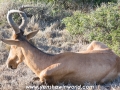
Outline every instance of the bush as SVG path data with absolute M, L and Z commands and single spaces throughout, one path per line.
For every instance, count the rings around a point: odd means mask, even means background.
M 42 2 L 43 3 L 47 3 L 45 4 L 51 3 L 52 4 L 55 11 L 57 11 L 55 10 L 59 11 L 59 9 L 70 9 L 75 10 L 84 9 L 85 10 L 89 8 L 93 8 L 94 6 L 101 5 L 101 3 L 105 3 L 112 2 L 116 3 L 118 1 L 116 0 L 18 0 L 24 3 L 33 3 L 37 4 Z
M 118 54 L 120 54 L 120 49 L 119 51 L 120 45 L 120 9 L 118 4 L 115 4 L 112 3 L 108 4 L 104 4 L 100 7 L 99 7 L 94 11 L 90 13 L 75 12 L 73 16 L 69 17 L 63 19 L 64 24 L 65 22 L 66 28 L 71 34 L 78 34 L 83 35 L 83 37 L 90 41 L 95 40 L 101 41 L 105 43 L 114 50 Z

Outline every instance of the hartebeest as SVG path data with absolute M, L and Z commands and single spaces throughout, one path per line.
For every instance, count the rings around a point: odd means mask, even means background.
M 90 50 L 86 51 L 83 53 L 79 53 L 67 52 L 55 55 L 48 54 L 38 49 L 30 43 L 29 44 L 28 39 L 35 35 L 38 32 L 36 31 L 35 31 L 27 35 L 23 35 L 25 26 L 27 25 L 27 18 L 25 13 L 21 11 L 17 10 L 12 10 L 8 12 L 7 16 L 8 22 L 13 29 L 14 29 L 15 33 L 14 32 L 13 37 L 11 40 L 1 39 L 4 43 L 11 45 L 11 48 L 7 62 L 9 68 L 16 69 L 18 64 L 23 61 L 24 61 L 27 66 L 40 78 L 40 82 L 45 82 L 48 84 L 57 84 L 58 82 L 62 82 L 66 83 L 70 82 L 73 84 L 83 84 L 86 82 L 95 83 L 93 82 L 102 83 L 115 79 L 118 75 L 120 71 L 120 57 L 118 56 L 109 49 L 95 50 Z M 15 13 L 19 13 L 22 18 L 22 23 L 19 28 L 12 19 L 12 14 Z M 17 54 L 16 52 L 17 50 Z

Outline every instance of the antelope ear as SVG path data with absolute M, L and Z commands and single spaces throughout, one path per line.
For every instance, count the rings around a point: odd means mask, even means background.
M 26 35 L 27 40 L 28 40 L 35 36 L 39 30 L 35 30 L 37 31 L 33 31 Z
M 20 41 L 16 40 L 3 39 L 0 40 L 9 45 L 15 45 L 19 46 L 20 45 Z

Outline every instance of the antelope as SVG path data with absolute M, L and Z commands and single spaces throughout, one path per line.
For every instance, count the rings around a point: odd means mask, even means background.
M 14 32 L 12 36 L 12 39 L 0 39 L 5 43 L 11 45 L 11 47 L 9 55 L 7 61 L 7 66 L 12 69 L 16 69 L 19 63 L 20 63 L 23 61 L 36 75 L 37 76 L 38 76 L 41 83 L 46 83 L 49 85 L 55 85 L 61 82 L 63 82 L 66 84 L 70 82 L 71 83 L 77 85 L 81 84 L 82 86 L 85 82 L 96 83 L 103 83 L 114 80 L 119 74 L 120 70 L 120 64 L 119 66 L 120 61 L 120 57 L 115 54 L 112 50 L 107 48 L 108 49 L 94 50 L 88 50 L 83 53 L 66 52 L 54 55 L 46 53 L 40 50 L 31 44 L 28 40 L 37 34 L 38 31 L 30 32 L 29 34 L 25 35 L 24 34 L 24 30 L 27 25 L 27 18 L 26 14 L 22 11 L 18 10 L 10 10 L 9 12 L 8 10 L 7 18 L 9 25 L 13 28 Z M 22 24 L 19 26 L 13 21 L 12 16 L 13 13 L 19 13 L 21 18 L 22 18 Z

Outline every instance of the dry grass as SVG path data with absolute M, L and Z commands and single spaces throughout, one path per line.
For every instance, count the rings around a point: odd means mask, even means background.
M 33 30 L 39 30 L 38 34 L 32 39 L 29 41 L 32 43 L 38 48 L 45 52 L 54 54 L 63 52 L 68 51 L 76 52 L 85 50 L 88 45 L 87 44 L 83 44 L 81 38 L 71 36 L 65 29 L 60 29 L 61 24 L 60 21 L 61 20 L 53 19 L 55 20 L 50 22 L 49 19 L 45 21 L 44 19 L 36 20 L 36 16 L 33 16 L 33 17 L 29 19 L 29 23 L 25 31 L 26 33 Z M 0 43 L 0 90 L 26 90 L 26 86 L 31 85 L 39 85 L 39 82 L 37 81 L 35 82 L 31 79 L 36 76 L 35 75 L 24 63 L 21 63 L 16 70 L 12 70 L 7 68 L 5 64 L 6 61 L 9 53 L 10 46 L 7 45 L 1 42 Z M 0 38 L 10 38 L 12 30 L 6 22 L 5 16 L 6 18 L 6 13 L 10 6 L 10 9 L 13 8 L 13 2 L 6 2 L 8 3 L 3 10 L 3 6 L 0 5 L 0 12 L 0 16 L 3 18 L 0 18 L 0 20 L 5 21 L 4 25 L 1 25 L 0 23 Z M 120 80 L 118 77 L 115 81 L 102 85 L 92 85 L 88 83 L 87 83 L 82 87 L 89 86 L 89 85 L 94 87 L 92 89 L 90 88 L 82 89 L 85 90 L 120 90 L 119 88 Z M 72 86 L 72 84 L 68 84 L 67 86 Z M 64 85 L 62 82 L 59 86 Z M 73 90 L 71 89 L 67 89 L 67 88 L 64 90 Z M 30 89 L 33 90 L 38 90 L 36 89 Z M 73 89 L 76 90 L 78 89 Z

